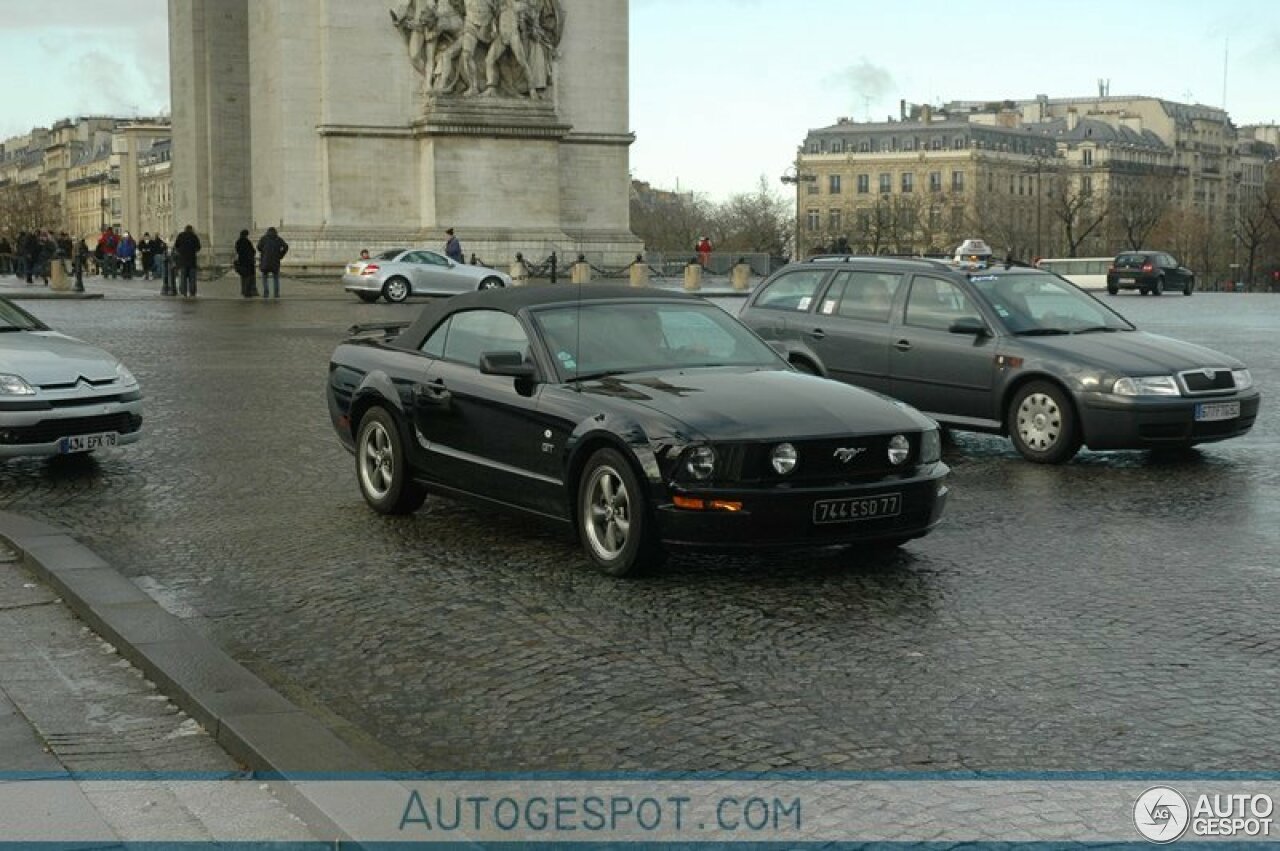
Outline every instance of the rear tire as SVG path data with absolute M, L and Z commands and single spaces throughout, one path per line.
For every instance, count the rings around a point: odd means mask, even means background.
M 1152 292 L 1156 296 L 1162 296 L 1164 292 L 1164 288 L 1165 282 L 1163 277 L 1156 279 Z
M 1194 278 L 1189 278 L 1184 284 L 1182 291 L 1183 296 L 1191 296 L 1195 288 Z
M 356 294 L 361 301 L 365 303 L 375 303 L 380 297 L 380 295 L 375 293 L 365 293 L 361 292 Z
M 397 276 L 390 279 L 384 284 L 382 291 L 382 295 L 388 302 L 397 304 L 402 303 L 408 298 L 411 293 L 411 287 L 408 280 L 402 277 Z
M 1118 294 L 1119 290 L 1118 285 L 1112 283 L 1108 283 L 1106 290 L 1108 294 L 1114 296 Z
M 1034 381 L 1021 388 L 1010 403 L 1007 415 L 1007 428 L 1015 447 L 1024 458 L 1034 463 L 1049 464 L 1062 464 L 1074 457 L 1081 444 L 1074 409 L 1066 392 L 1056 385 L 1045 381 Z
M 478 287 L 479 290 L 486 290 L 503 288 L 503 283 L 501 279 L 494 276 L 483 278 Z
M 789 362 L 797 372 L 808 375 L 821 376 L 819 370 L 810 362 L 802 358 L 798 358 Z
M 402 515 L 414 512 L 423 504 L 427 490 L 411 478 L 400 430 L 393 415 L 384 408 L 376 407 L 369 410 L 361 421 L 356 441 L 356 467 L 358 484 L 367 503 L 378 513 L 386 515 Z

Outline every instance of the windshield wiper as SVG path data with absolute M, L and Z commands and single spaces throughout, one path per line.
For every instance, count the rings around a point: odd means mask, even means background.
M 18 326 L 0 326 L 0 332 L 17 332 L 21 331 L 28 330 Z
M 568 381 L 573 382 L 594 380 L 622 375 L 632 371 L 633 370 L 602 370 L 591 372 L 576 373 L 569 376 Z
M 1014 336 L 1042 336 L 1067 335 L 1072 333 L 1064 329 L 1056 328 L 1034 328 L 1016 332 Z
M 1077 334 L 1084 334 L 1101 332 L 1112 333 L 1116 332 L 1121 329 L 1109 326 L 1100 325 L 1098 326 L 1092 326 L 1079 329 L 1073 332 Z

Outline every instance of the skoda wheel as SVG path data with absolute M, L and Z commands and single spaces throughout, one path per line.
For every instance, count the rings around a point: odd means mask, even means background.
M 483 279 L 480 283 L 478 289 L 481 290 L 488 290 L 500 288 L 504 287 L 502 280 L 495 276 L 490 276 Z
M 403 303 L 409 296 L 411 292 L 411 288 L 407 279 L 398 276 L 390 279 L 384 284 L 382 291 L 382 295 L 388 302 L 395 303 Z
M 1117 284 L 1113 283 L 1107 283 L 1106 290 L 1109 295 L 1114 296 L 1118 294 L 1119 288 Z
M 606 574 L 619 577 L 636 575 L 661 562 L 663 555 L 657 543 L 649 511 L 641 484 L 626 459 L 615 449 L 600 449 L 592 455 L 583 469 L 578 488 L 577 511 L 580 538 L 585 551 L 593 563 Z
M 1015 394 L 1008 411 L 1008 430 L 1015 447 L 1024 458 L 1035 463 L 1060 464 L 1070 460 L 1077 452 L 1081 443 L 1073 407 L 1062 389 L 1048 382 L 1037 381 L 1027 384 Z
M 423 504 L 426 494 L 425 488 L 410 477 L 402 439 L 394 417 L 385 408 L 377 407 L 370 410 L 361 421 L 356 443 L 356 466 L 359 485 L 366 502 L 377 512 L 390 515 L 411 514 Z

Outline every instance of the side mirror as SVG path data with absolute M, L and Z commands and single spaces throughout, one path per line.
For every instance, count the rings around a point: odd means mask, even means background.
M 954 321 L 949 327 L 949 332 L 955 334 L 960 334 L 971 335 L 981 337 L 988 336 L 990 332 L 985 323 L 979 317 L 963 317 Z
M 536 367 L 533 363 L 526 361 L 522 353 L 515 351 L 493 351 L 482 353 L 480 357 L 480 373 L 488 375 L 504 376 L 519 379 L 531 380 L 535 378 L 537 373 Z

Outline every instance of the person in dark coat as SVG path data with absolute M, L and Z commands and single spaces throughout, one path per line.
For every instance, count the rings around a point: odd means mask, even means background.
M 151 239 L 152 269 L 156 279 L 160 280 L 162 284 L 161 295 L 176 295 L 174 286 L 172 271 L 169 267 L 169 247 L 158 231 Z
M 195 233 L 192 225 L 188 224 L 176 238 L 174 243 L 175 269 L 177 276 L 179 293 L 184 296 L 197 297 L 197 255 L 202 247 L 199 238 Z
M 279 277 L 281 261 L 287 253 L 289 249 L 288 243 L 280 237 L 275 227 L 268 227 L 267 231 L 259 241 L 257 247 L 260 257 L 259 261 L 262 272 L 262 298 L 273 297 L 279 299 Z M 270 293 L 269 285 L 270 280 L 274 280 L 274 294 Z
M 255 263 L 256 259 L 256 250 L 249 236 L 249 230 L 242 230 L 234 246 L 236 258 L 234 263 L 234 267 L 241 280 L 241 295 L 246 298 L 257 296 Z

